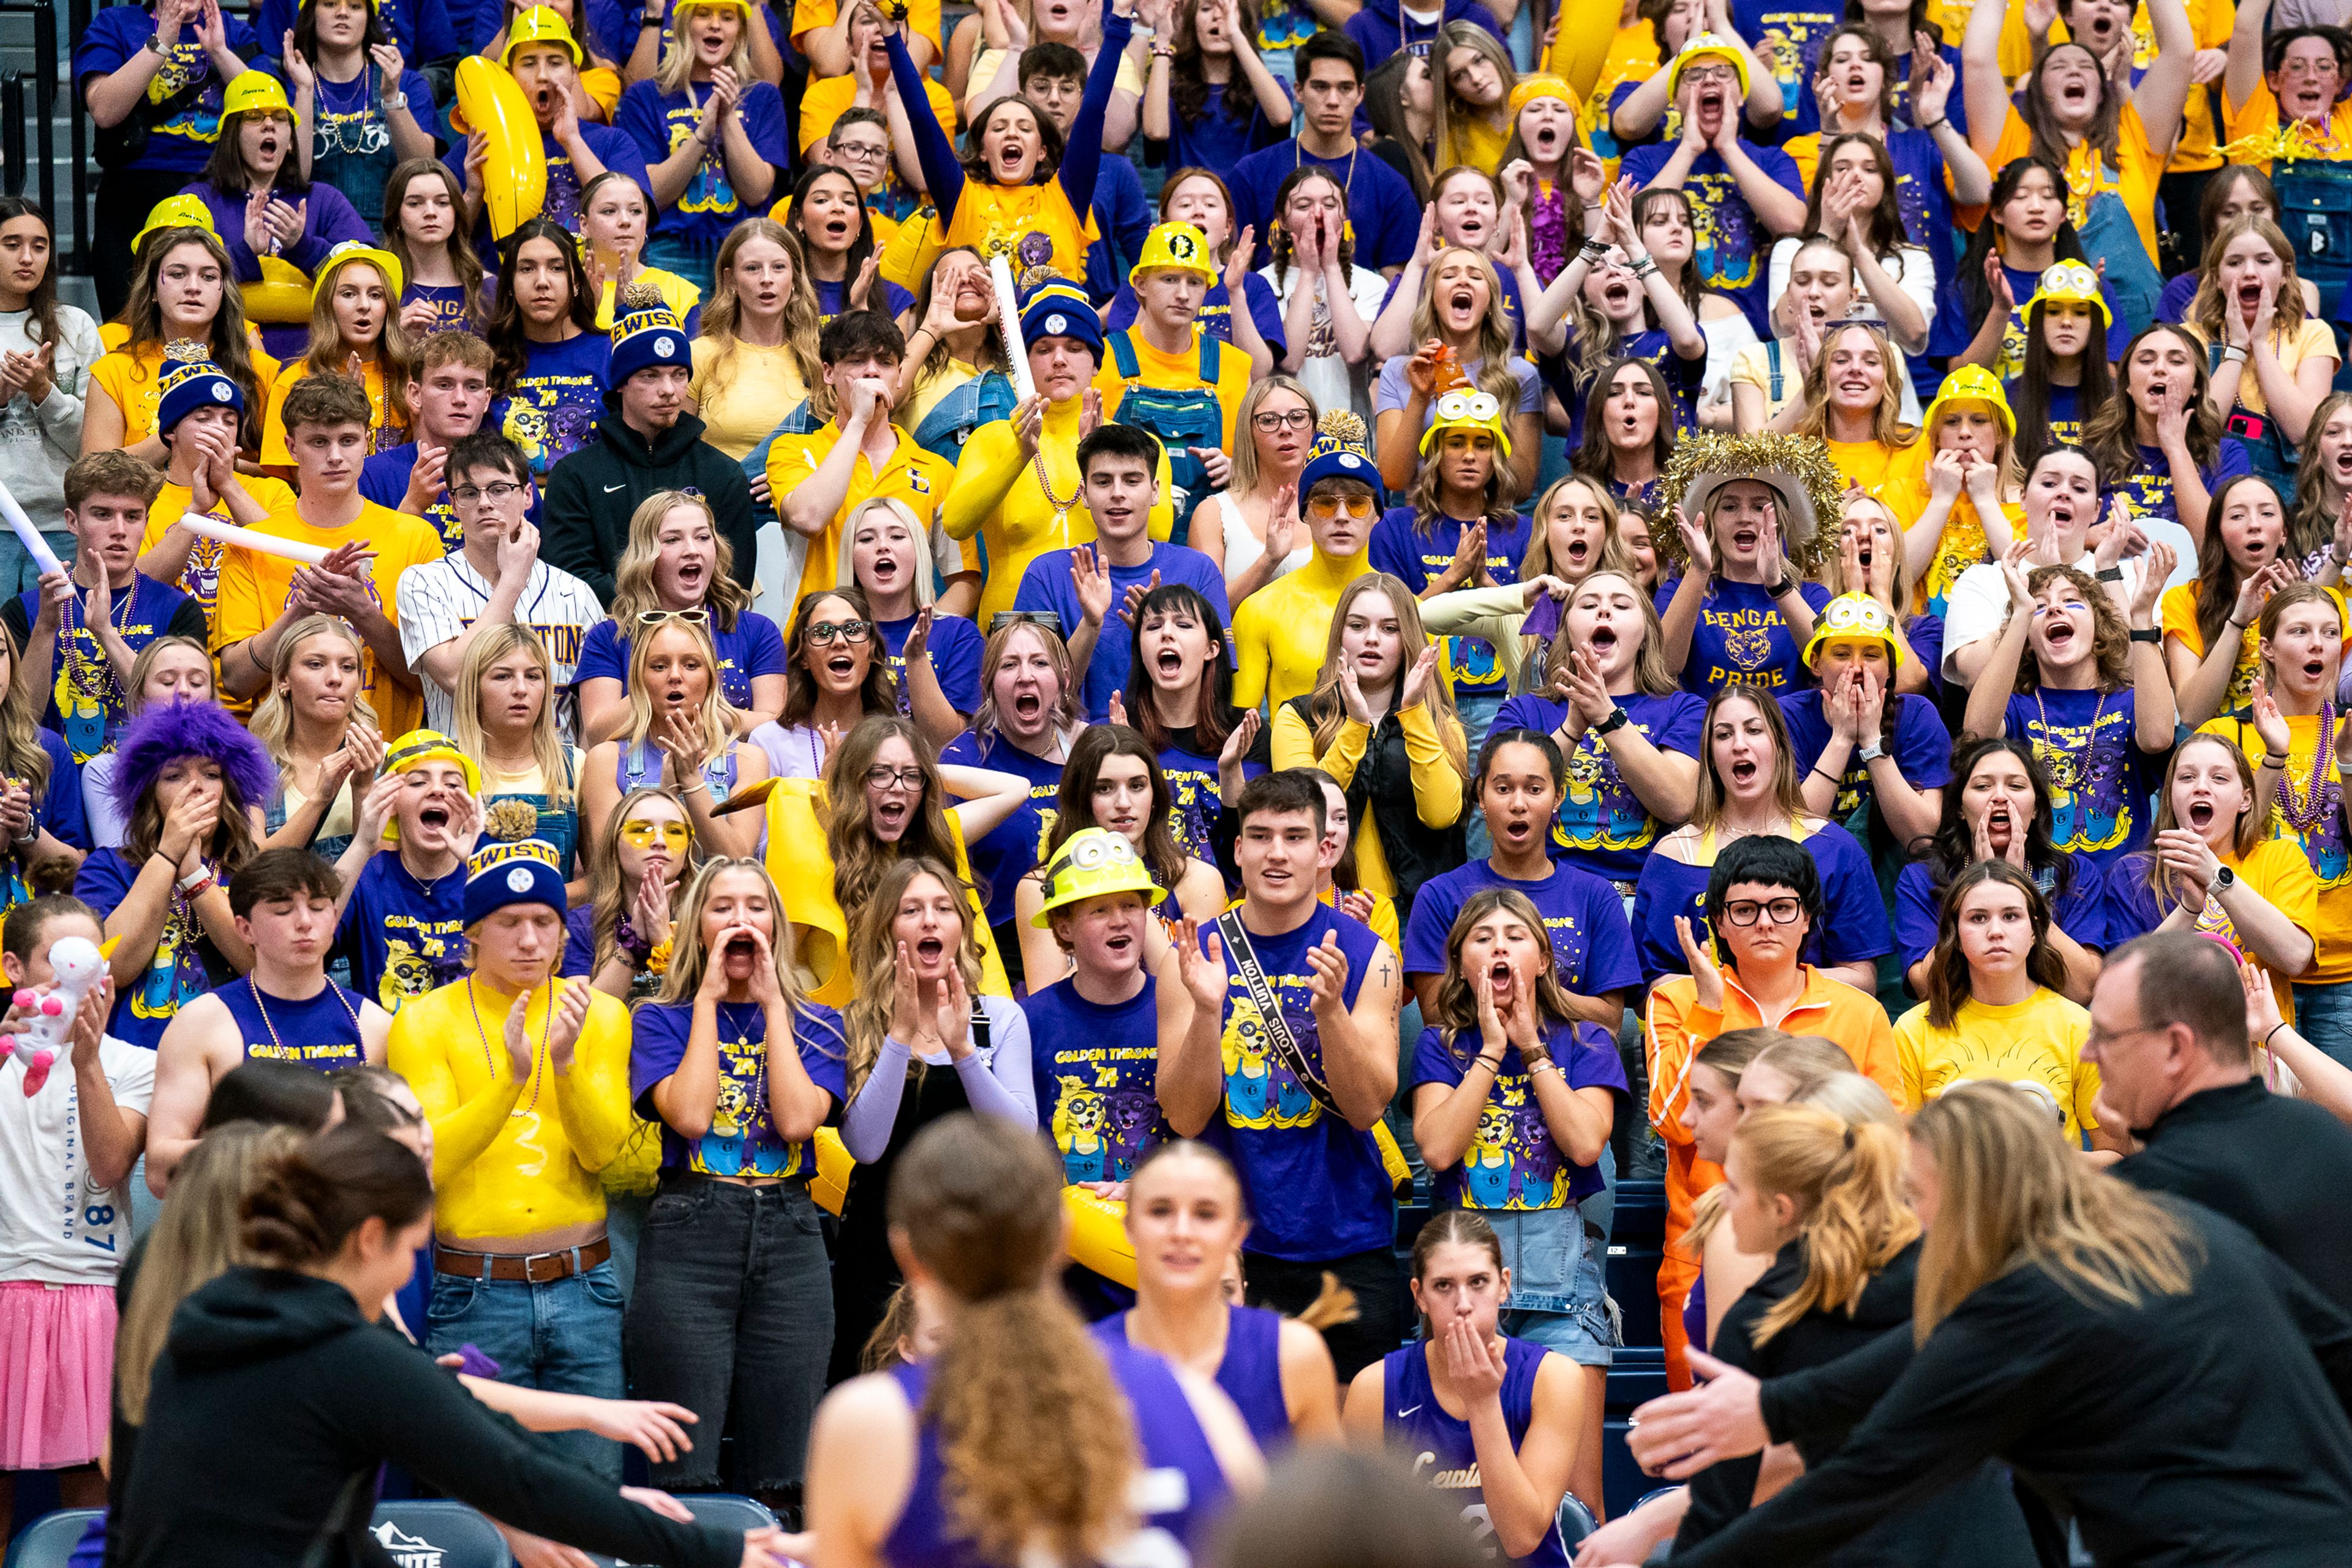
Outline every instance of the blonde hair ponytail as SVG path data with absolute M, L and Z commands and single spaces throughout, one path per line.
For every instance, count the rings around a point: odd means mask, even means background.
M 1792 1105 L 1758 1108 L 1743 1120 L 1732 1141 L 1744 1155 L 1752 1181 L 1764 1191 L 1790 1195 L 1804 1213 L 1798 1230 L 1805 1256 L 1805 1277 L 1796 1289 L 1766 1311 L 1751 1335 L 1759 1346 L 1810 1312 L 1842 1308 L 1851 1316 L 1868 1280 L 1921 1234 L 1919 1223 L 1905 1200 L 1903 1185 L 1907 1153 L 1901 1132 L 1875 1121 L 1854 1127 L 1825 1110 Z

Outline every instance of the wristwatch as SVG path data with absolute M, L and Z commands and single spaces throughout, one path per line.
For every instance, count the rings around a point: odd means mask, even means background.
M 1613 707 L 1606 717 L 1591 727 L 1590 732 L 1597 737 L 1604 737 L 1623 727 L 1630 722 L 1630 714 L 1621 707 Z
M 2232 888 L 2237 880 L 2234 871 L 2231 867 L 2224 865 L 2220 868 L 2209 885 L 2207 891 L 2209 900 L 2217 899 Z
M 404 93 L 389 95 L 383 99 L 383 107 L 388 111 L 396 112 L 407 110 L 407 100 Z
M 1886 754 L 1882 745 L 1874 740 L 1864 743 L 1857 749 L 1856 756 L 1865 764 L 1878 760 Z
M 2161 647 L 2163 633 L 2158 628 L 2137 628 L 2129 631 L 2129 640 L 2134 643 L 2143 643 Z
M 145 41 L 144 47 L 160 57 L 169 57 L 173 46 L 166 44 L 159 30 L 151 34 Z
M 1777 599 L 1797 590 L 1800 585 L 1800 579 L 1793 574 L 1785 574 L 1772 590 L 1772 596 Z

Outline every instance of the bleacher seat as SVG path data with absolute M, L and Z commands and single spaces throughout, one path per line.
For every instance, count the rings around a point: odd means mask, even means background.
M 727 1530 L 744 1531 L 775 1527 L 779 1522 L 775 1514 L 753 1498 L 734 1494 L 711 1493 L 708 1494 L 678 1494 L 677 1499 L 693 1513 L 699 1523 Z M 604 1568 L 635 1568 L 625 1562 L 592 1554 L 591 1560 Z
M 84 1509 L 54 1510 L 26 1525 L 8 1546 L 4 1568 L 66 1568 L 73 1550 L 91 1521 L 100 1516 L 103 1510 Z
M 399 1568 L 510 1568 L 513 1560 L 503 1537 L 484 1515 L 465 1503 L 445 1500 L 408 1500 L 378 1503 L 369 1531 Z
M 1623 1342 L 1629 1347 L 1654 1347 L 1662 1344 L 1656 1277 L 1663 1259 L 1663 1240 L 1666 1209 L 1663 1182 L 1627 1179 L 1619 1184 L 1606 1272 L 1609 1293 L 1621 1309 Z

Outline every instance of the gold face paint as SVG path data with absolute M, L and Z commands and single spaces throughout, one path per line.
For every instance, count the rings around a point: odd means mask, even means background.
M 620 829 L 622 841 L 629 847 L 643 852 L 658 845 L 675 854 L 683 854 L 690 837 L 687 823 L 676 820 L 658 822 L 634 818 L 622 823 Z

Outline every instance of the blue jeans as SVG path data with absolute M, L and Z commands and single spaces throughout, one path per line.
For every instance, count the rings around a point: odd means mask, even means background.
M 670 236 L 658 235 L 648 238 L 642 256 L 646 266 L 668 271 L 695 285 L 706 299 L 713 292 L 717 247 L 705 247 Z
M 545 1284 L 478 1279 L 436 1271 L 428 1312 L 427 1347 L 435 1356 L 455 1352 L 468 1342 L 500 1364 L 499 1380 L 519 1386 L 610 1399 L 625 1397 L 622 1357 L 623 1291 L 610 1259 L 577 1275 Z M 617 1486 L 622 1478 L 622 1454 L 617 1443 L 587 1433 L 571 1432 L 548 1437 L 565 1456 Z
M 0 597 L 12 598 L 37 586 L 41 569 L 11 528 L 0 527 Z M 68 572 L 75 562 L 79 543 L 71 532 L 44 531 L 40 537 Z
M 2294 993 L 2296 1016 L 2294 1028 L 2315 1047 L 2340 1063 L 2352 1067 L 2352 981 L 2331 984 L 2294 984 Z
M 1457 712 L 1465 731 L 1468 756 L 1475 769 L 1488 731 L 1508 694 L 1498 691 L 1487 694 L 1465 695 L 1457 698 Z M 1494 849 L 1488 826 L 1474 798 L 1465 810 L 1465 826 L 1467 858 L 1474 861 L 1486 858 Z

